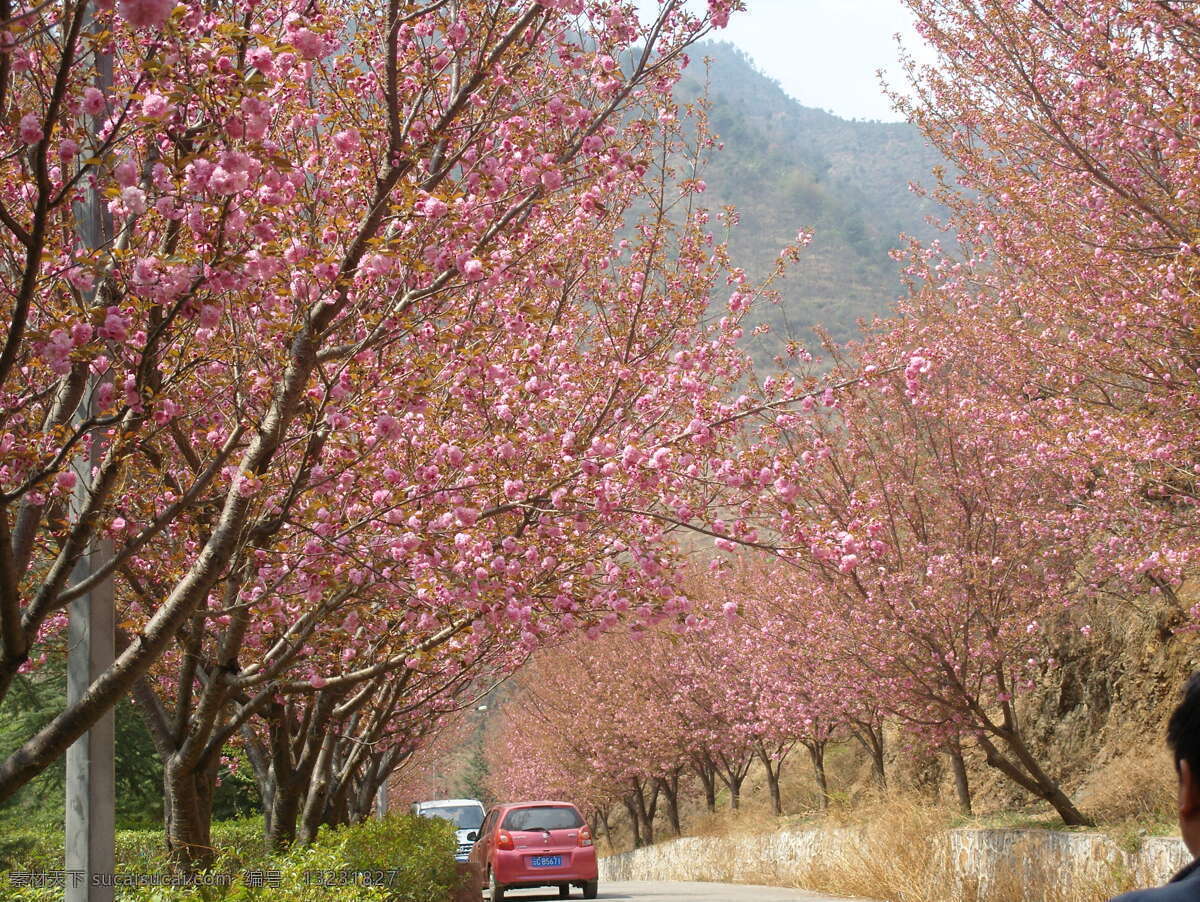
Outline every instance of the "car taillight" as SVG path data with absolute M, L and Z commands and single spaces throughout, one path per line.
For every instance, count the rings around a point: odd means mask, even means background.
M 589 846 L 593 845 L 590 830 L 587 826 L 583 826 L 580 831 L 578 837 L 578 842 L 579 846 Z
M 515 846 L 512 836 L 509 832 L 501 830 L 497 836 L 497 848 L 503 850 L 513 850 Z

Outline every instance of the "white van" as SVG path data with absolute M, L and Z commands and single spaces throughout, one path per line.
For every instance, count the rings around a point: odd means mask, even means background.
M 476 840 L 485 815 L 485 809 L 480 801 L 472 799 L 446 799 L 417 802 L 412 805 L 412 812 L 418 816 L 429 817 L 439 817 L 453 822 L 456 827 L 457 844 L 456 861 L 466 861 Z

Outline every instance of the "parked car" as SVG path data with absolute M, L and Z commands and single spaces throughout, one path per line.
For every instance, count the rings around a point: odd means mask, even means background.
M 569 802 L 551 801 L 532 801 L 498 805 L 488 812 L 469 860 L 482 868 L 493 902 L 501 902 L 507 889 L 515 888 L 558 886 L 560 898 L 568 898 L 572 886 L 581 887 L 584 899 L 596 899 L 598 890 L 598 873 L 596 852 L 590 831 L 577 807 Z
M 417 802 L 412 805 L 413 814 L 426 817 L 439 817 L 455 823 L 457 840 L 456 861 L 466 861 L 476 841 L 484 819 L 485 809 L 480 801 L 472 799 L 448 799 Z

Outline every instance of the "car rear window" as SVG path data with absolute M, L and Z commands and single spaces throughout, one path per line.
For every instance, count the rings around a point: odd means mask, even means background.
M 478 806 L 468 805 L 464 806 L 447 806 L 423 807 L 420 812 L 423 817 L 437 817 L 452 821 L 460 829 L 474 830 L 480 828 L 484 814 L 483 809 Z
M 502 825 L 503 829 L 527 831 L 569 829 L 581 827 L 583 822 L 577 810 L 566 806 L 538 806 L 534 807 L 513 809 L 506 816 Z

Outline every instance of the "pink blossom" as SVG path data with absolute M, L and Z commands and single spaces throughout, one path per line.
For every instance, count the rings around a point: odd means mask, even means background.
M 359 148 L 361 144 L 359 132 L 355 129 L 348 129 L 336 132 L 333 136 L 333 143 L 336 149 L 342 153 L 350 153 Z
M 84 89 L 82 107 L 84 112 L 92 116 L 97 116 L 101 114 L 105 108 L 106 102 L 104 95 L 98 88 L 88 86 Z
M 270 74 L 274 66 L 274 53 L 269 47 L 263 46 L 259 46 L 250 51 L 247 55 L 247 59 L 250 64 L 265 74 Z
M 175 6 L 175 0 L 119 0 L 117 7 L 119 15 L 133 26 L 141 28 L 157 28 L 163 25 Z
M 104 324 L 98 331 L 100 337 L 120 343 L 127 339 L 130 320 L 117 306 L 110 306 L 106 312 Z
M 913 378 L 920 374 L 925 374 L 929 373 L 932 365 L 930 361 L 925 357 L 921 355 L 913 355 L 910 359 L 905 371 L 906 377 Z
M 137 187 L 131 186 L 123 189 L 120 195 L 120 211 L 130 215 L 139 215 L 145 212 L 147 207 L 145 190 Z
M 171 106 L 167 98 L 160 94 L 151 92 L 144 97 L 142 104 L 142 112 L 145 117 L 152 119 L 160 119 L 166 116 L 171 110 Z
M 41 141 L 44 137 L 44 133 L 42 129 L 40 120 L 34 113 L 27 113 L 20 119 L 19 126 L 19 134 L 22 141 L 27 144 L 35 144 Z
M 459 268 L 462 275 L 470 281 L 478 281 L 485 278 L 484 266 L 480 260 L 471 258 L 463 262 Z
M 712 23 L 715 28 L 723 28 L 727 27 L 730 13 L 729 4 L 729 0 L 709 0 L 708 6 L 710 18 Z
M 152 258 L 139 258 L 135 264 L 133 269 L 132 276 L 133 281 L 142 285 L 147 285 L 157 280 L 157 259 Z
M 129 159 L 124 159 L 114 167 L 114 176 L 119 185 L 123 187 L 128 187 L 133 185 L 137 182 L 138 170 L 137 165 Z
M 429 218 L 434 219 L 440 218 L 446 214 L 448 210 L 447 204 L 438 198 L 431 196 L 417 203 L 416 208 L 423 215 Z
M 72 325 L 71 330 L 71 337 L 73 345 L 77 347 L 84 345 L 91 341 L 94 334 L 94 330 L 90 323 L 82 322 L 77 322 Z
M 309 60 L 315 59 L 322 55 L 323 43 L 321 36 L 307 28 L 299 28 L 291 33 L 290 41 L 302 58 Z
M 376 278 L 387 274 L 393 269 L 393 264 L 391 259 L 381 254 L 371 254 L 364 258 L 359 268 L 359 272 L 365 276 L 371 278 Z
M 43 349 L 42 355 L 53 372 L 58 375 L 64 375 L 71 370 L 69 355 L 73 347 L 70 337 L 65 329 L 55 329 Z
M 381 438 L 388 441 L 393 441 L 400 438 L 403 433 L 403 428 L 399 420 L 395 417 L 389 414 L 381 414 L 376 420 L 374 433 Z

